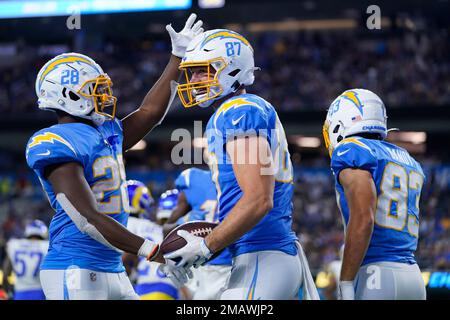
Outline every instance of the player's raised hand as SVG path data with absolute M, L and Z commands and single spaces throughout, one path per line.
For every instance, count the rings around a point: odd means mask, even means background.
M 211 251 L 207 247 L 203 238 L 194 235 L 185 230 L 178 230 L 177 233 L 180 237 L 182 237 L 186 240 L 187 244 L 181 248 L 177 250 L 164 255 L 165 259 L 176 261 L 177 259 L 182 259 L 176 263 L 176 266 L 182 266 L 180 267 L 190 268 L 192 265 L 196 268 L 200 266 L 206 262 L 212 255 Z
M 166 25 L 166 29 L 170 35 L 172 46 L 172 54 L 180 58 L 184 57 L 186 49 L 191 40 L 196 36 L 204 31 L 202 27 L 203 23 L 202 20 L 198 20 L 194 25 L 194 23 L 197 17 L 196 13 L 192 13 L 187 20 L 184 27 L 181 31 L 177 33 L 170 24 Z

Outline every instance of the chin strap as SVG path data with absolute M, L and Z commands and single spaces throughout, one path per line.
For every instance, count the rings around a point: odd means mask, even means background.
M 98 114 L 94 111 L 91 116 L 91 118 L 93 122 L 96 126 L 100 126 L 104 123 L 105 119 L 105 116 Z

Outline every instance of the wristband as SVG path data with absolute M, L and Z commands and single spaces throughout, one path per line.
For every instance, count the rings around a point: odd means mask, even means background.
M 208 248 L 206 244 L 205 239 L 203 239 L 200 244 L 200 247 L 203 254 L 206 259 L 209 259 L 213 254 L 209 248 Z
M 139 249 L 137 255 L 145 258 L 148 260 L 150 260 L 156 255 L 159 250 L 159 245 L 154 243 L 151 241 L 147 239 L 145 239 L 144 242 Z

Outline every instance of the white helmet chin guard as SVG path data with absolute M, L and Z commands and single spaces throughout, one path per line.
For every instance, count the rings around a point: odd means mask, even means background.
M 368 90 L 362 89 L 352 89 L 344 92 L 333 101 L 328 110 L 327 116 L 323 128 L 323 135 L 326 147 L 328 148 L 330 156 L 337 144 L 345 138 L 351 135 L 363 133 L 376 133 L 380 135 L 383 140 L 387 135 L 387 121 L 386 110 L 383 101 L 374 93 Z
M 187 47 L 186 53 L 179 67 L 184 73 L 186 83 L 178 85 L 177 90 L 180 99 L 184 107 L 188 108 L 193 106 L 208 107 L 216 100 L 236 91 L 243 86 L 248 86 L 254 83 L 254 71 L 258 69 L 254 65 L 253 49 L 249 42 L 241 35 L 233 31 L 224 29 L 215 29 L 203 33 L 194 38 Z M 203 67 L 207 69 L 207 81 L 191 82 L 190 73 L 190 68 Z
M 101 125 L 107 118 L 114 119 L 117 99 L 112 94 L 111 87 L 112 83 L 109 77 L 95 61 L 84 55 L 76 53 L 64 53 L 53 58 L 44 65 L 39 72 L 36 80 L 35 89 L 38 99 L 38 105 L 40 109 L 53 111 L 60 110 L 65 112 L 73 116 L 91 120 L 97 125 Z

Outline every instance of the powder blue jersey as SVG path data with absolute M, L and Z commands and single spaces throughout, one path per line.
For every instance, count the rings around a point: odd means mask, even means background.
M 212 172 L 195 168 L 191 168 L 183 171 L 177 178 L 175 182 L 176 188 L 184 193 L 188 202 L 192 209 L 187 215 L 187 221 L 199 220 L 203 220 L 211 222 L 219 222 L 217 211 L 217 197 L 216 188 L 212 180 L 211 173 Z M 231 265 L 231 255 L 228 249 L 226 247 L 225 250 L 217 257 L 206 264 L 214 265 Z
M 128 197 L 125 183 L 126 179 L 122 156 L 122 146 L 123 134 L 121 121 L 117 119 L 112 121 L 106 121 L 103 125 L 96 127 L 81 123 L 58 124 L 36 132 L 30 139 L 27 145 L 26 152 L 27 163 L 37 175 L 55 213 L 49 227 L 49 250 L 42 264 L 40 269 L 65 269 L 69 267 L 77 267 L 102 272 L 121 272 L 125 271 L 121 258 L 121 254 L 96 241 L 88 235 L 81 233 L 57 201 L 56 196 L 50 183 L 44 176 L 44 170 L 46 166 L 66 162 L 78 162 L 84 169 L 84 175 L 97 200 L 99 211 L 108 215 L 126 227 L 129 212 Z
M 333 152 L 331 160 L 331 167 L 336 179 L 337 200 L 346 226 L 348 222 L 350 213 L 343 188 L 339 181 L 339 173 L 346 168 L 356 168 L 365 170 L 371 173 L 377 192 L 377 205 L 374 228 L 371 240 L 362 265 L 375 262 L 384 261 L 400 262 L 412 264 L 416 263 L 414 253 L 417 248 L 419 225 L 419 199 L 425 176 L 419 163 L 412 158 L 406 150 L 388 142 L 357 137 L 358 138 L 348 138 L 340 142 Z
M 275 184 L 273 202 L 273 207 L 258 224 L 229 247 L 233 256 L 251 252 L 267 250 L 279 250 L 295 256 L 297 252 L 295 242 L 297 238 L 292 229 L 292 221 L 293 171 L 284 130 L 272 105 L 260 97 L 252 94 L 243 94 L 231 98 L 222 103 L 208 122 L 207 129 L 208 149 L 213 180 L 216 184 L 219 202 L 219 220 L 222 222 L 236 204 L 243 194 L 236 179 L 230 158 L 225 149 L 226 143 L 236 137 L 258 135 L 266 138 L 272 151 L 275 173 Z

